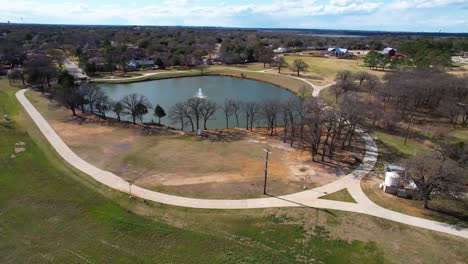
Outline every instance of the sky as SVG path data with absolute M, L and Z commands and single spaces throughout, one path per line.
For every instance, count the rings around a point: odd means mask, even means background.
M 0 22 L 61 24 L 126 25 L 210 26 L 231 27 L 340 29 L 357 30 L 406 31 L 440 32 L 468 32 L 468 0 L 288 0 L 284 1 L 248 0 L 223 1 L 205 0 L 145 0 L 139 1 L 117 0 L 71 1 L 43 0 L 39 1 L 21 0 L 0 0 Z

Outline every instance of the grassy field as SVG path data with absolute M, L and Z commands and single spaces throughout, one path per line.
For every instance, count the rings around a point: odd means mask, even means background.
M 432 150 L 429 147 L 410 138 L 407 140 L 407 144 L 405 146 L 404 143 L 405 137 L 391 134 L 381 131 L 373 131 L 371 134 L 373 137 L 380 141 L 387 147 L 393 150 L 395 154 L 402 156 L 409 156 L 414 155 L 420 153 L 428 153 Z
M 0 263 L 317 263 L 389 263 L 402 262 L 425 263 L 463 263 L 468 257 L 467 240 L 411 227 L 368 216 L 343 212 L 317 210 L 312 208 L 227 211 L 221 210 L 197 210 L 167 206 L 155 203 L 147 205 L 137 200 L 129 200 L 126 195 L 105 188 L 67 166 L 49 146 L 32 122 L 20 109 L 14 97 L 16 90 L 8 87 L 6 80 L 0 80 L 0 104 L 12 118 L 12 122 L 0 122 L 0 200 Z M 12 159 L 15 142 L 26 142 L 25 150 Z
M 356 202 L 350 194 L 348 190 L 346 188 L 339 191 L 320 197 L 320 199 L 323 199 L 340 201 L 353 203 L 357 203 Z
M 291 55 L 293 56 L 283 56 L 287 62 L 290 66 L 295 59 L 301 59 L 305 61 L 309 66 L 308 71 L 303 75 L 310 76 L 325 80 L 325 81 L 329 82 L 333 80 L 338 72 L 344 70 L 348 70 L 352 72 L 363 71 L 382 77 L 386 73 L 383 71 L 379 71 L 371 70 L 367 67 L 365 67 L 362 60 L 352 60 L 340 59 L 324 57 L 315 57 L 297 56 Z M 284 73 L 293 73 L 290 69 L 285 69 Z

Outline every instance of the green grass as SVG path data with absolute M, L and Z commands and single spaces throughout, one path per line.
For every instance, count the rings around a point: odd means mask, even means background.
M 169 206 L 153 203 L 146 205 L 137 200 L 129 200 L 127 195 L 108 189 L 68 166 L 51 148 L 29 118 L 19 107 L 13 94 L 18 90 L 9 87 L 4 79 L 0 79 L 0 104 L 13 119 L 12 123 L 0 121 L 0 263 L 312 263 L 351 263 L 418 262 L 432 263 L 451 262 L 462 262 L 468 258 L 466 240 L 406 226 L 364 215 L 332 211 L 323 211 L 309 208 L 226 211 L 222 210 L 199 210 Z M 26 141 L 26 151 L 18 154 L 14 160 L 10 158 L 15 142 Z
M 326 196 L 321 196 L 320 199 L 324 199 L 331 200 L 339 201 L 352 203 L 356 203 L 356 202 L 350 194 L 348 190 L 345 188 L 341 190 L 330 194 L 324 195 Z
M 287 62 L 290 66 L 295 59 L 301 59 L 305 61 L 309 66 L 309 68 L 305 75 L 311 75 L 319 77 L 329 81 L 334 79 L 339 71 L 348 70 L 352 72 L 363 71 L 376 75 L 380 77 L 386 73 L 382 71 L 369 70 L 369 68 L 364 66 L 363 60 L 355 60 L 341 59 L 322 57 L 318 57 L 296 56 L 283 56 Z M 285 72 L 292 72 L 289 70 L 285 70 Z
M 452 131 L 448 134 L 448 137 L 452 143 L 467 142 L 468 142 L 468 129 L 464 128 L 466 129 L 456 129 Z
M 401 136 L 389 134 L 384 132 L 378 131 L 372 131 L 371 135 L 381 141 L 385 145 L 389 148 L 393 150 L 396 154 L 404 156 L 409 156 L 414 155 L 420 153 L 426 153 L 431 150 L 429 147 L 414 140 L 409 138 L 405 146 L 404 143 L 405 138 Z

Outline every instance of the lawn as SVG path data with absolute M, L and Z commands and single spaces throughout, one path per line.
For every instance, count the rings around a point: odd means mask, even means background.
M 284 56 L 285 59 L 290 66 L 295 59 L 301 59 L 305 61 L 309 66 L 308 71 L 304 75 L 316 76 L 317 78 L 321 78 L 329 82 L 330 81 L 334 80 L 336 75 L 338 71 L 348 70 L 352 72 L 363 71 L 382 77 L 386 73 L 383 71 L 379 71 L 371 70 L 365 66 L 362 60 L 352 60 L 323 57 L 292 56 Z M 292 71 L 288 69 L 285 69 L 285 73 L 288 72 L 292 73 Z
M 356 202 L 350 194 L 348 190 L 346 188 L 339 191 L 329 194 L 325 195 L 319 198 L 322 199 L 333 200 L 345 202 L 356 203 Z
M 0 200 L 0 263 L 7 263 L 312 263 L 381 263 L 385 262 L 462 263 L 468 258 L 467 240 L 412 227 L 364 215 L 343 212 L 318 210 L 310 208 L 226 211 L 222 210 L 198 210 L 168 206 L 155 203 L 145 204 L 137 200 L 129 200 L 128 196 L 108 189 L 70 168 L 49 146 L 32 122 L 19 107 L 14 96 L 16 89 L 9 88 L 4 78 L 0 83 L 0 104 L 12 118 L 12 122 L 0 122 Z M 17 154 L 15 159 L 10 158 L 18 141 L 26 142 L 26 151 Z
M 447 138 L 453 143 L 465 142 L 465 145 L 468 141 L 468 129 L 464 128 L 464 129 L 459 128 L 461 129 L 455 129 L 448 133 Z
M 393 135 L 386 132 L 380 131 L 373 131 L 371 134 L 373 137 L 380 141 L 389 148 L 393 150 L 395 154 L 402 156 L 409 156 L 414 155 L 420 153 L 428 153 L 432 150 L 429 147 L 410 138 L 407 140 L 407 144 L 405 146 L 404 143 L 405 137 L 396 135 Z

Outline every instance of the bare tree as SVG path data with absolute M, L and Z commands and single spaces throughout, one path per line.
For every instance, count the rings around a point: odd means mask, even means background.
M 86 101 L 89 107 L 90 113 L 94 115 L 94 108 L 96 104 L 101 98 L 105 96 L 103 91 L 93 83 L 86 83 L 81 86 L 81 90 Z
M 202 105 L 200 109 L 200 113 L 203 119 L 203 125 L 205 130 L 207 130 L 207 123 L 210 118 L 216 113 L 216 111 L 218 108 L 216 103 L 212 101 L 205 99 L 204 98 Z
M 370 75 L 370 74 L 364 71 L 359 71 L 355 73 L 354 73 L 353 77 L 355 78 L 353 79 L 359 82 L 359 87 L 361 88 L 364 81 L 368 80 L 368 79 Z
M 260 110 L 261 117 L 265 119 L 267 123 L 267 127 L 270 131 L 270 135 L 272 136 L 277 133 L 276 132 L 276 128 L 277 124 L 278 114 L 280 110 L 280 102 L 277 100 L 265 100 L 267 101 L 263 101 L 261 105 Z
M 124 110 L 124 109 L 123 105 L 121 101 L 116 101 L 118 102 L 111 102 L 111 106 L 112 112 L 114 112 L 115 113 L 117 117 L 119 122 L 121 122 L 121 115 Z
M 448 158 L 447 153 L 442 150 L 437 150 L 432 156 L 424 155 L 417 155 L 407 160 L 406 165 L 407 171 L 407 176 L 415 183 L 419 190 L 423 199 L 424 208 L 429 208 L 428 204 L 431 197 L 437 193 L 440 197 L 441 195 L 453 198 L 458 196 L 462 193 L 466 192 L 467 171 L 458 166 L 455 162 Z
M 100 96 L 95 103 L 96 109 L 101 116 L 101 117 L 105 119 L 106 117 L 106 113 L 110 111 L 111 110 L 111 106 L 108 97 L 105 95 L 101 96 Z
M 254 124 L 258 119 L 259 111 L 259 104 L 256 102 L 246 102 L 244 105 L 244 110 L 246 117 L 246 129 L 249 129 L 249 123 L 250 125 L 250 130 L 252 131 Z
M 229 127 L 229 117 L 233 115 L 234 113 L 234 109 L 233 104 L 234 106 L 234 100 L 230 99 L 225 99 L 224 104 L 221 108 L 225 116 L 226 126 L 227 130 Z
M 315 161 L 315 157 L 318 153 L 322 138 L 323 126 L 323 121 L 325 117 L 325 113 L 328 107 L 326 103 L 323 99 L 319 98 L 312 98 L 309 100 L 310 114 L 308 115 L 306 129 L 304 136 L 304 142 L 306 146 L 310 149 L 313 161 Z
M 151 108 L 151 103 L 150 103 L 148 98 L 143 95 L 140 95 L 136 93 L 132 93 L 124 97 L 121 101 L 127 114 L 131 116 L 133 124 L 136 124 L 136 118 L 139 117 L 141 118 L 143 114 L 144 110 L 145 107 L 146 109 Z
M 203 98 L 193 97 L 194 98 L 189 98 L 186 102 L 188 113 L 187 111 L 187 116 L 190 116 L 191 120 L 196 124 L 197 131 L 200 127 L 199 121 L 202 118 L 201 113 L 204 100 Z
M 234 115 L 236 119 L 236 127 L 240 127 L 239 124 L 239 118 L 242 110 L 243 104 L 243 102 L 239 100 L 234 100 L 232 104 L 233 112 Z
M 188 108 L 186 103 L 184 102 L 179 102 L 174 105 L 170 108 L 169 115 L 171 122 L 176 123 L 180 123 L 181 129 L 182 130 L 184 130 L 184 126 L 186 123 L 188 119 L 190 123 L 192 128 L 192 133 L 194 130 L 194 125 L 190 115 L 188 115 Z
M 347 93 L 349 91 L 354 89 L 354 83 L 353 76 L 351 72 L 347 70 L 342 71 L 338 72 L 335 79 L 336 83 L 335 85 L 340 88 L 345 93 Z
M 281 73 L 281 69 L 287 67 L 288 67 L 288 63 L 285 60 L 283 56 L 276 56 L 278 57 L 274 58 L 273 63 L 274 61 L 274 66 L 278 68 L 278 73 Z

